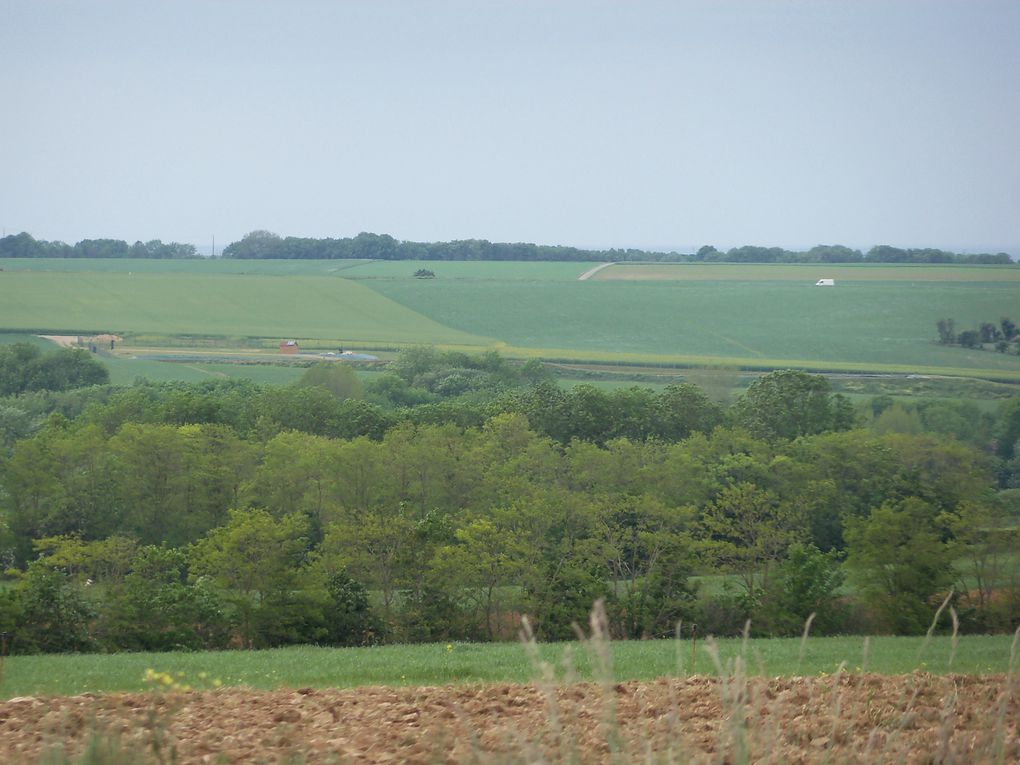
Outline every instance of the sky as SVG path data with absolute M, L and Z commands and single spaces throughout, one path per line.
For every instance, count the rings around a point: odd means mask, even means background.
M 72 243 L 84 238 L 153 239 L 222 246 L 257 228 L 291 236 L 338 237 L 369 231 L 417 241 L 461 239 L 690 251 L 704 244 L 800 247 L 838 243 L 865 249 L 876 244 L 1020 253 L 1020 3 L 1015 0 L 614 1 L 514 0 L 319 2 L 308 0 L 89 0 L 0 0 L 0 224 L 4 231 Z

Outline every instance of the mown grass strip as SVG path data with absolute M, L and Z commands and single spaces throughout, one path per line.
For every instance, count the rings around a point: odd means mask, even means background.
M 493 644 L 454 643 L 353 648 L 296 647 L 259 651 L 16 656 L 7 658 L 0 687 L 0 699 L 28 695 L 71 695 L 87 692 L 142 691 L 145 669 L 184 674 L 189 683 L 202 672 L 226 686 L 247 686 L 263 689 L 287 687 L 345 688 L 370 685 L 411 686 L 463 683 L 527 682 L 535 678 L 535 669 L 522 646 L 515 643 Z M 810 638 L 800 662 L 800 639 L 751 639 L 745 649 L 740 639 L 722 639 L 717 642 L 724 662 L 744 652 L 750 672 L 772 676 L 833 674 L 842 663 L 847 671 L 901 674 L 918 670 L 936 673 L 955 672 L 971 674 L 1003 673 L 1008 670 L 1011 636 L 963 636 L 954 655 L 950 637 L 935 637 L 927 645 L 922 637 L 872 637 L 867 648 L 863 637 Z M 621 641 L 611 644 L 615 679 L 650 679 L 669 675 L 716 674 L 704 640 L 699 637 L 694 646 L 690 640 Z M 539 645 L 542 658 L 557 667 L 562 676 L 567 651 L 579 677 L 591 678 L 591 664 L 582 645 L 570 643 Z

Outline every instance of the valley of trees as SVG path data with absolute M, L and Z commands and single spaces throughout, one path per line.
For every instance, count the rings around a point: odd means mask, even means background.
M 815 633 L 924 633 L 935 608 L 952 588 L 962 630 L 1012 630 L 1019 616 L 1020 398 L 1006 400 L 993 415 L 966 403 L 935 401 L 910 406 L 885 397 L 857 410 L 822 378 L 790 370 L 763 375 L 731 406 L 720 405 L 691 384 L 604 392 L 588 384 L 561 390 L 540 364 L 513 365 L 495 354 L 475 357 L 423 348 L 408 351 L 375 381 L 363 385 L 344 364 L 317 365 L 293 386 L 261 386 L 242 381 L 25 391 L 0 399 L 1 548 L 8 577 L 0 595 L 0 631 L 10 632 L 14 651 L 166 650 L 315 643 L 339 645 L 394 641 L 512 639 L 521 613 L 529 613 L 543 639 L 570 639 L 596 598 L 605 598 L 617 637 L 670 636 L 681 618 L 704 634 L 737 634 L 749 618 L 755 635 L 797 635 L 812 612 Z

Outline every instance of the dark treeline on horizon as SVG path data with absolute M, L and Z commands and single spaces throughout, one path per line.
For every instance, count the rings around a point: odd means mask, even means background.
M 83 239 L 72 246 L 60 241 L 37 240 L 25 231 L 19 234 L 0 238 L 0 258 L 119 258 L 176 259 L 200 257 L 193 245 L 174 242 L 164 243 L 160 240 L 151 240 L 147 242 L 137 241 L 129 245 L 126 241 L 106 238 L 98 239 Z
M 498 243 L 477 239 L 436 242 L 401 241 L 387 234 L 361 233 L 354 237 L 335 238 L 282 237 L 259 229 L 224 247 L 222 257 L 236 259 L 356 259 L 466 261 L 566 261 L 772 263 L 938 263 L 1011 265 L 1013 261 L 1007 253 L 964 254 L 935 248 L 902 248 L 878 244 L 866 252 L 841 245 L 817 245 L 805 251 L 747 245 L 723 251 L 707 244 L 693 253 L 647 251 L 635 248 L 596 250 L 556 245 L 539 245 L 531 243 Z M 159 240 L 129 244 L 123 240 L 105 239 L 84 239 L 72 246 L 58 241 L 35 240 L 29 233 L 0 237 L 0 258 L 142 258 L 159 259 L 200 257 L 191 244 L 164 243 Z
M 224 248 L 223 257 L 242 259 L 349 259 L 523 261 L 646 261 L 671 262 L 803 263 L 949 263 L 1012 264 L 1009 254 L 963 254 L 932 248 L 902 249 L 883 244 L 873 247 L 866 253 L 840 245 L 818 245 L 806 251 L 794 251 L 776 247 L 744 246 L 721 251 L 710 245 L 703 246 L 694 253 L 660 252 L 631 249 L 594 250 L 563 246 L 551 246 L 526 243 L 497 243 L 476 239 L 445 242 L 421 242 L 401 241 L 385 234 L 360 233 L 354 238 L 326 239 L 282 237 L 267 231 L 254 231 Z

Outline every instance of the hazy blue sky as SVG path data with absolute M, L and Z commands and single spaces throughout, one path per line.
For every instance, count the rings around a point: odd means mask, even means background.
M 148 2 L 0 0 L 0 226 L 66 242 L 98 236 L 224 244 L 257 227 L 299 236 L 347 236 L 366 230 L 417 240 L 469 238 L 594 246 L 676 247 L 840 243 L 1002 250 L 1020 254 L 1020 1 L 819 0 L 814 2 L 486 2 L 306 2 L 183 0 Z

